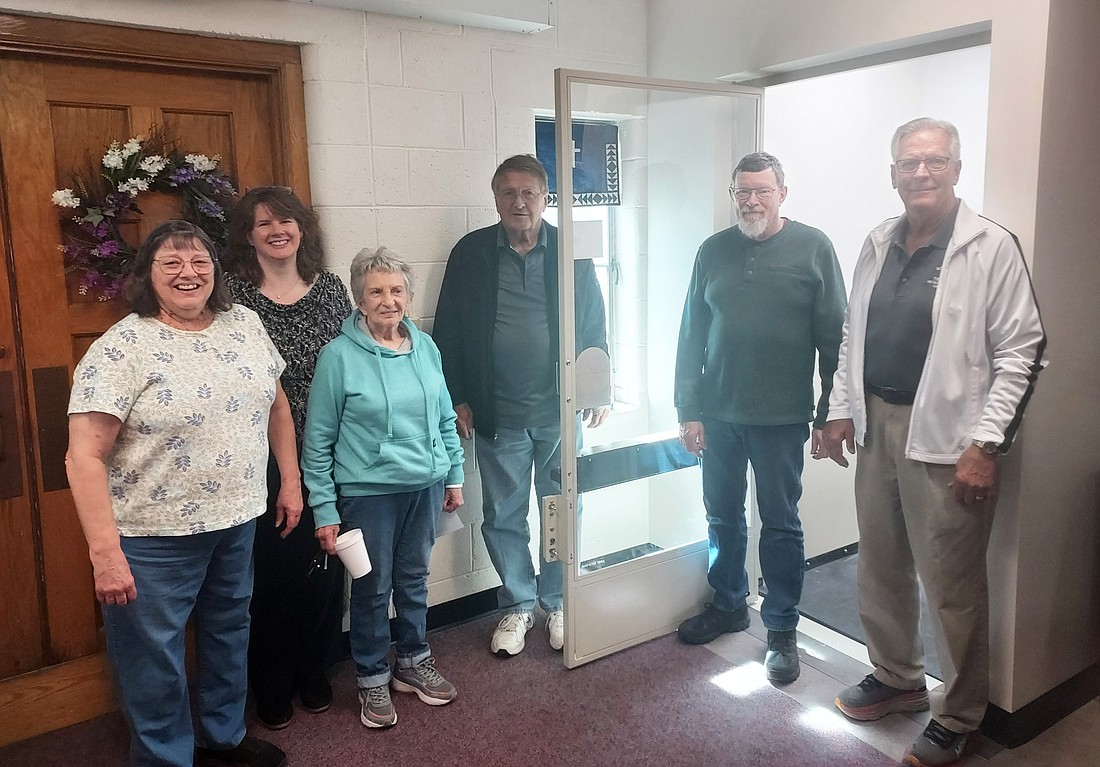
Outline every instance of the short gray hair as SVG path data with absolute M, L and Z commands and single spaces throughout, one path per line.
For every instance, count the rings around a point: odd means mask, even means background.
M 771 169 L 774 173 L 776 178 L 777 186 L 782 189 L 785 185 L 785 173 L 779 160 L 774 156 L 765 152 L 756 152 L 745 155 L 739 162 L 732 173 L 732 181 L 736 184 L 736 175 L 741 172 L 761 172 Z
M 959 160 L 961 156 L 961 142 L 957 128 L 951 123 L 945 120 L 924 117 L 912 120 L 898 127 L 893 136 L 891 143 L 891 158 L 896 160 L 900 143 L 908 136 L 919 131 L 932 130 L 941 130 L 949 136 L 949 152 L 952 160 Z
M 362 293 L 366 277 L 369 272 L 399 273 L 403 275 L 407 294 L 411 300 L 412 294 L 412 270 L 409 264 L 384 245 L 377 248 L 364 248 L 354 258 L 350 267 L 350 278 L 352 294 L 355 304 L 359 304 L 363 298 Z
M 491 187 L 495 195 L 497 180 L 509 172 L 523 173 L 533 177 L 540 183 L 540 193 L 546 193 L 548 189 L 548 176 L 545 168 L 541 161 L 531 154 L 520 154 L 509 157 L 500 164 L 492 177 Z

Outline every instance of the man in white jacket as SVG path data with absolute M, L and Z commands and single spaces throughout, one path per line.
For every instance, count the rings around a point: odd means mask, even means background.
M 932 612 L 938 653 L 945 671 L 944 695 L 935 698 L 932 721 L 905 755 L 903 763 L 915 767 L 940 767 L 960 760 L 969 734 L 979 727 L 988 702 L 988 600 L 986 552 L 998 485 L 998 458 L 1010 448 L 1045 358 L 1046 339 L 1025 261 L 1014 235 L 968 208 L 953 192 L 961 170 L 959 133 L 951 123 L 923 117 L 900 126 L 893 137 L 891 176 L 906 212 L 877 226 L 868 236 L 856 267 L 824 437 L 826 455 L 844 467 L 858 443 L 855 489 L 860 541 L 858 578 L 860 612 L 874 673 L 836 697 L 836 706 L 851 719 L 869 721 L 897 712 L 926 710 L 929 706 L 919 628 L 918 573 Z

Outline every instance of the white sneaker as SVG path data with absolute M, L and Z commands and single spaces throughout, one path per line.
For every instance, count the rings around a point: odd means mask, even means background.
M 548 633 L 550 646 L 555 650 L 561 651 L 564 643 L 564 617 L 562 609 L 549 612 L 546 625 Z
M 492 636 L 491 645 L 491 652 L 498 655 L 514 656 L 523 651 L 525 644 L 525 635 L 533 625 L 533 617 L 531 612 L 507 613 L 500 621 Z

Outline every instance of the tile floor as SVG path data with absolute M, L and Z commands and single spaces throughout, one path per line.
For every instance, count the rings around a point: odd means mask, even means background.
M 807 708 L 805 726 L 824 732 L 839 729 L 852 734 L 887 755 L 898 759 L 921 732 L 929 719 L 929 714 L 892 715 L 876 722 L 857 724 L 846 719 L 834 708 L 833 701 L 839 690 L 858 682 L 870 671 L 865 647 L 824 627 L 803 619 L 799 627 L 799 647 L 803 666 L 799 680 L 780 689 Z M 986 738 L 976 745 L 975 752 L 960 762 L 961 767 L 1082 767 L 1098 763 L 1092 749 L 1100 749 L 1100 701 L 1098 697 L 1032 741 L 1016 749 L 1005 749 Z M 737 665 L 734 671 L 712 681 L 737 695 L 739 687 L 766 684 L 762 663 L 766 648 L 766 631 L 755 614 L 748 632 L 724 635 L 707 646 L 712 652 Z M 936 680 L 929 679 L 929 688 L 935 695 Z

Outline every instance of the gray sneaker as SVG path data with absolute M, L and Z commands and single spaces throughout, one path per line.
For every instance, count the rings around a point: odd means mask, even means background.
M 390 697 L 388 685 L 381 685 L 359 690 L 359 699 L 361 706 L 360 720 L 363 725 L 373 728 L 386 728 L 397 724 L 397 714 Z
M 860 683 L 845 690 L 838 695 L 834 702 L 837 708 L 848 718 L 858 721 L 873 721 L 892 713 L 925 711 L 930 708 L 926 686 L 913 690 L 908 690 L 891 687 L 879 681 L 872 674 L 867 676 Z
M 399 668 L 394 669 L 391 685 L 395 691 L 415 693 L 425 704 L 437 706 L 444 705 L 454 700 L 457 695 L 456 688 L 435 669 L 435 659 L 430 657 L 411 667 Z
M 943 767 L 956 763 L 962 758 L 968 738 L 968 734 L 951 731 L 932 718 L 917 741 L 906 752 L 902 764 L 912 767 Z

